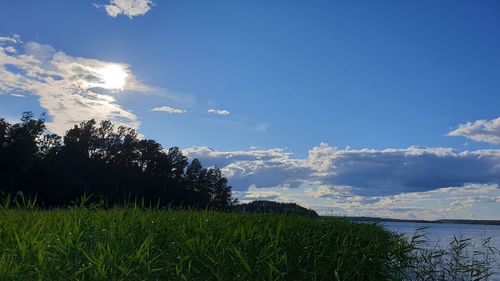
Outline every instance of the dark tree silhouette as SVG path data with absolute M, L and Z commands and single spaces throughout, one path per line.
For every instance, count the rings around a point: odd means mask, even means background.
M 295 203 L 284 203 L 271 201 L 261 200 L 257 200 L 251 202 L 234 206 L 234 210 L 238 212 L 253 213 L 270 213 L 288 215 L 306 216 L 307 217 L 316 218 L 320 216 L 313 210 L 307 209 Z
M 231 189 L 218 167 L 205 169 L 197 158 L 190 162 L 177 146 L 166 150 L 154 140 L 142 139 L 134 129 L 121 126 L 116 127 L 109 121 L 104 121 L 98 124 L 95 120 L 86 121 L 68 130 L 62 138 L 58 135 L 47 133 L 44 118 L 35 119 L 32 113 L 24 112 L 20 123 L 11 124 L 0 118 L 0 192 L 14 194 L 21 193 L 36 197 L 39 203 L 46 207 L 66 207 L 85 194 L 92 194 L 94 199 L 103 201 L 106 206 L 128 203 L 133 200 L 143 201 L 147 204 L 160 204 L 160 206 L 180 206 L 198 208 L 207 208 L 220 210 L 227 209 L 234 203 L 231 197 Z

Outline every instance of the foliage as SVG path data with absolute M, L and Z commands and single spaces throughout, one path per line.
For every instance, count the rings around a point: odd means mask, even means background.
M 307 209 L 301 206 L 294 203 L 283 203 L 271 201 L 261 200 L 257 200 L 251 202 L 234 206 L 234 210 L 247 213 L 270 213 L 290 215 L 295 215 L 308 217 L 315 218 L 319 217 L 317 213 L 313 210 Z
M 101 202 L 108 207 L 134 200 L 143 200 L 151 205 L 170 206 L 186 206 L 196 208 L 226 209 L 232 204 L 231 189 L 218 167 L 205 169 L 196 158 L 190 164 L 179 148 L 175 147 L 166 150 L 154 140 L 142 139 L 134 129 L 121 126 L 116 128 L 110 121 L 104 121 L 99 124 L 94 120 L 85 121 L 67 131 L 63 137 L 47 133 L 44 118 L 34 119 L 33 114 L 29 112 L 24 112 L 20 123 L 10 124 L 0 117 L 0 192 L 15 194 L 21 192 L 28 196 L 36 197 L 39 204 L 44 207 L 64 207 L 85 194 L 93 194 L 92 202 Z

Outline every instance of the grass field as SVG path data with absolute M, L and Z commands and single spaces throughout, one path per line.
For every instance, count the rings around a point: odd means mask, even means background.
M 429 248 L 425 245 L 425 233 L 417 233 L 408 241 L 401 236 L 385 230 L 381 225 L 358 223 L 340 219 L 323 220 L 304 217 L 264 214 L 227 213 L 204 211 L 188 211 L 142 208 L 134 206 L 104 210 L 96 207 L 74 207 L 62 210 L 38 210 L 32 200 L 11 208 L 9 203 L 0 206 L 0 281 L 105 280 L 298 280 L 488 280 L 492 273 L 492 267 L 499 250 L 489 247 L 489 237 L 477 249 L 468 238 L 457 238 L 445 249 Z
M 359 224 L 346 221 L 326 221 L 297 217 L 206 212 L 158 210 L 134 208 L 105 210 L 80 208 L 47 211 L 0 209 L 0 279 L 9 281 L 48 280 L 386 280 L 391 278 L 391 273 L 404 244 L 400 238 L 375 225 Z

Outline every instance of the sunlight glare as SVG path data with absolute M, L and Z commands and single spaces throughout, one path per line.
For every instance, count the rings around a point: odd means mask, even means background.
M 101 68 L 97 70 L 98 73 L 101 77 L 103 81 L 102 88 L 109 89 L 116 89 L 123 90 L 124 86 L 125 86 L 128 75 L 126 71 L 122 66 L 118 65 L 108 65 L 108 66 Z

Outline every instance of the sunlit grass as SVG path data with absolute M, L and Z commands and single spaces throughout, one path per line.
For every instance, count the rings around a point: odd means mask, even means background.
M 485 280 L 492 275 L 492 264 L 496 251 L 488 245 L 488 239 L 470 255 L 467 249 L 472 245 L 469 239 L 456 238 L 446 249 L 428 248 L 424 232 L 418 232 L 407 242 L 403 236 L 389 232 L 380 225 L 351 222 L 343 219 L 323 220 L 304 217 L 262 214 L 226 213 L 206 211 L 188 211 L 141 207 L 137 204 L 109 209 L 102 209 L 96 206 L 84 206 L 88 198 L 83 197 L 79 206 L 58 210 L 37 210 L 35 200 L 26 200 L 21 196 L 13 202 L 7 196 L 0 205 L 0 280 L 17 281 L 44 280 L 266 280 Z
M 36 210 L 2 209 L 0 220 L 0 280 L 260 280 L 381 280 L 389 278 L 390 270 L 388 261 L 391 257 L 390 253 L 401 241 L 379 226 L 353 223 L 346 221 L 326 221 L 297 217 L 288 217 L 276 215 L 259 215 L 188 211 L 159 210 L 134 208 L 119 208 L 108 210 L 80 208 L 72 208 L 65 210 L 40 211 Z

